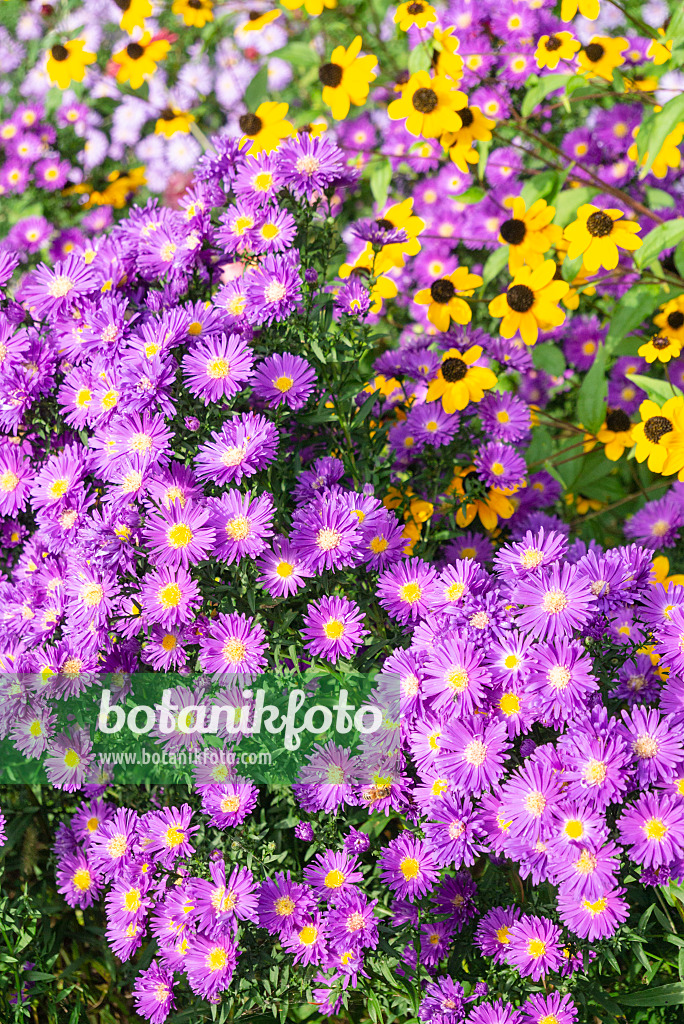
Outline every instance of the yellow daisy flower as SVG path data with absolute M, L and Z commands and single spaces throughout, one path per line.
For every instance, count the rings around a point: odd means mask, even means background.
M 165 58 L 170 48 L 170 42 L 165 39 L 152 39 L 150 32 L 146 32 L 138 41 L 131 41 L 121 50 L 112 56 L 113 61 L 120 65 L 116 77 L 118 82 L 123 83 L 128 82 L 133 90 L 140 88 L 147 77 L 151 76 L 156 71 L 157 63 Z
M 425 229 L 425 222 L 413 213 L 413 198 L 407 198 L 400 203 L 391 205 L 382 213 L 378 219 L 379 224 L 386 228 L 395 228 L 403 231 L 406 236 L 406 241 L 384 245 L 376 257 L 373 267 L 376 273 L 380 274 L 393 267 L 402 268 L 405 264 L 405 256 L 416 256 L 421 249 L 421 244 L 417 237 Z M 368 242 L 363 254 L 368 254 L 372 257 L 372 245 Z
M 660 307 L 658 315 L 654 317 L 654 323 L 661 331 L 679 342 L 684 348 L 684 294 L 670 300 Z
M 415 302 L 422 305 L 429 305 L 428 318 L 439 331 L 447 331 L 452 320 L 464 326 L 472 320 L 472 311 L 461 295 L 471 296 L 475 288 L 483 283 L 482 278 L 469 272 L 466 267 L 459 267 L 450 274 L 433 281 L 430 287 L 417 292 L 414 298 Z
M 319 79 L 323 86 L 322 94 L 323 102 L 330 107 L 334 120 L 341 120 L 347 117 L 351 105 L 360 106 L 364 104 L 368 96 L 370 83 L 376 79 L 373 69 L 378 61 L 374 54 L 358 57 L 362 44 L 362 37 L 357 35 L 347 50 L 340 45 L 332 51 L 331 61 L 322 65 L 319 69 Z
M 504 205 L 511 209 L 511 217 L 501 224 L 499 238 L 500 243 L 509 245 L 509 269 L 513 273 L 536 256 L 540 257 L 554 244 L 558 243 L 562 236 L 562 229 L 552 223 L 555 213 L 555 207 L 548 205 L 544 199 L 537 199 L 527 211 L 523 197 L 504 199 Z
M 479 154 L 472 148 L 474 140 L 483 141 L 489 141 L 492 137 L 491 128 L 495 127 L 495 121 L 485 117 L 477 106 L 468 106 L 467 97 L 461 92 L 465 102 L 459 101 L 456 105 L 456 111 L 462 122 L 462 126 L 458 131 L 445 133 L 441 140 L 442 144 L 448 149 L 452 160 L 463 173 L 469 173 L 468 164 L 479 162 Z
M 463 58 L 457 53 L 461 41 L 453 34 L 455 30 L 454 26 L 449 26 L 444 29 L 435 28 L 433 32 L 433 38 L 435 45 L 436 60 L 435 67 L 436 74 L 440 76 L 446 76 L 457 82 L 462 76 L 464 63 Z
M 565 321 L 565 314 L 557 305 L 569 289 L 567 282 L 554 279 L 557 264 L 552 260 L 547 260 L 535 268 L 524 266 L 518 270 L 506 293 L 501 294 L 490 302 L 488 307 L 491 317 L 502 318 L 500 333 L 503 338 L 512 338 L 518 331 L 526 345 L 533 345 L 537 340 L 540 328 L 544 330 L 552 326 L 559 326 Z
M 679 147 L 684 137 L 684 122 L 679 122 L 671 132 L 666 136 L 659 151 L 654 160 L 649 172 L 659 179 L 663 179 L 667 174 L 669 169 L 675 169 L 681 165 L 681 152 Z M 628 158 L 641 166 L 645 166 L 649 158 L 648 150 L 639 158 L 636 141 L 627 151 Z M 639 125 L 632 132 L 634 138 L 638 137 Z
M 268 101 L 260 104 L 255 113 L 247 113 L 239 118 L 239 127 L 244 134 L 240 142 L 241 146 L 250 142 L 249 155 L 255 155 L 261 152 L 270 152 L 277 149 L 282 139 L 291 136 L 295 131 L 294 127 L 285 117 L 289 108 L 287 103 Z
M 498 518 L 510 519 L 515 512 L 516 504 L 510 500 L 511 496 L 517 492 L 518 488 L 504 489 L 491 488 L 485 499 L 469 498 L 466 504 L 461 504 L 456 514 L 456 522 L 459 527 L 466 528 L 478 517 L 484 528 L 490 532 L 496 529 Z M 462 479 L 475 469 L 472 466 L 458 472 L 447 489 L 447 493 L 456 495 L 461 498 L 465 498 L 465 492 Z M 463 551 L 460 557 L 466 557 Z
M 242 26 L 242 32 L 248 32 L 257 31 L 272 23 L 280 17 L 283 12 L 274 9 L 260 14 L 254 11 L 250 11 L 248 17 L 248 22 Z
M 77 39 L 61 44 L 56 44 L 49 50 L 46 70 L 51 82 L 63 90 L 67 89 L 72 81 L 82 82 L 85 76 L 85 68 L 96 61 L 96 55 L 84 50 L 85 40 Z
M 578 73 L 590 78 L 598 77 L 612 83 L 613 70 L 624 63 L 624 52 L 628 47 L 628 41 L 622 37 L 612 37 L 594 36 L 588 45 L 580 50 L 577 55 Z
M 642 240 L 636 237 L 636 233 L 641 230 L 639 225 L 631 221 L 623 221 L 623 212 L 617 209 L 602 210 L 590 204 L 584 204 L 577 210 L 577 219 L 565 228 L 565 238 L 570 243 L 568 247 L 568 258 L 572 260 L 583 254 L 583 263 L 588 274 L 594 274 L 602 267 L 607 270 L 615 269 L 618 264 L 618 247 L 631 251 L 637 250 L 642 244 Z
M 572 33 L 563 31 L 550 35 L 544 35 L 539 38 L 535 54 L 535 61 L 540 69 L 547 68 L 554 71 L 561 60 L 572 60 L 580 48 L 580 42 L 573 37 Z
M 407 32 L 411 27 L 424 28 L 429 24 L 437 20 L 435 9 L 428 3 L 422 1 L 424 0 L 409 0 L 409 2 L 403 3 L 397 8 L 394 17 L 394 22 L 399 25 L 400 30 Z
M 214 21 L 213 8 L 213 0 L 174 0 L 172 7 L 172 13 L 182 16 L 184 24 L 187 26 L 202 28 L 209 22 Z
M 320 16 L 324 8 L 333 9 L 337 7 L 337 0 L 280 0 L 283 7 L 290 11 L 299 10 L 303 5 L 308 15 L 314 17 Z
M 621 409 L 609 409 L 604 422 L 597 432 L 597 440 L 605 445 L 604 452 L 605 456 L 611 461 L 617 461 L 623 454 L 626 449 L 630 449 L 634 443 L 632 437 L 632 425 L 628 415 Z
M 389 118 L 393 120 L 405 119 L 405 127 L 410 134 L 427 138 L 436 138 L 447 132 L 457 132 L 464 124 L 455 109 L 457 105 L 463 106 L 467 105 L 467 99 L 464 94 L 453 88 L 453 82 L 444 76 L 435 76 L 431 78 L 427 71 L 420 71 L 413 74 L 402 89 L 400 98 L 389 104 L 388 111 Z
M 153 8 L 149 0 L 115 0 L 116 6 L 121 10 L 122 14 L 120 22 L 120 28 L 131 36 L 135 28 L 144 29 L 144 20 L 152 14 Z
M 662 408 L 650 399 L 643 401 L 638 409 L 642 421 L 633 427 L 633 438 L 636 444 L 635 457 L 639 463 L 647 461 L 648 468 L 653 472 L 668 475 L 678 470 L 671 468 L 670 449 L 674 442 L 679 442 L 678 448 L 684 444 L 684 398 L 674 397 L 665 402 Z M 684 447 L 682 447 L 681 464 L 677 469 L 684 467 Z
M 196 120 L 190 112 L 181 111 L 174 107 L 166 107 L 161 112 L 155 126 L 155 133 L 163 135 L 168 138 L 177 132 L 186 133 L 190 132 L 190 124 Z
M 667 333 L 663 332 L 657 334 L 646 343 L 640 346 L 638 350 L 638 354 L 644 357 L 649 364 L 653 363 L 656 360 L 663 363 L 667 363 L 673 358 L 678 358 L 681 353 L 682 343 L 676 338 L 669 336 Z
M 600 4 L 599 0 L 562 0 L 561 12 L 560 16 L 562 21 L 567 22 L 572 20 L 578 12 L 584 17 L 590 20 L 596 20 L 600 11 Z
M 447 350 L 444 354 L 437 378 L 429 384 L 426 396 L 427 403 L 441 398 L 444 411 L 449 414 L 462 410 L 471 402 L 477 403 L 482 400 L 485 391 L 494 387 L 497 382 L 496 374 L 489 368 L 471 365 L 481 358 L 483 350 L 481 346 L 472 346 L 462 354 L 455 348 Z

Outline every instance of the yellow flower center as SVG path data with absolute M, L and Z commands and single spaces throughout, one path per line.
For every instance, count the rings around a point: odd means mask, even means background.
M 291 916 L 295 909 L 295 902 L 288 896 L 283 896 L 276 900 L 274 906 L 275 911 L 278 916 L 285 917 Z
M 546 592 L 542 601 L 542 609 L 549 614 L 557 614 L 562 611 L 567 607 L 569 602 L 566 594 L 561 589 L 556 589 Z
M 73 874 L 73 883 L 75 887 L 81 891 L 85 891 L 89 889 L 91 885 L 91 875 L 89 870 L 85 868 L 80 868 Z
M 420 868 L 418 860 L 410 857 L 405 857 L 400 863 L 399 867 L 406 881 L 416 878 L 420 872 Z
M 660 842 L 670 830 L 663 820 L 658 818 L 651 818 L 646 821 L 642 827 L 646 838 Z
M 221 947 L 217 946 L 212 948 L 206 958 L 206 963 L 207 967 L 211 972 L 215 972 L 221 970 L 226 966 L 227 960 L 226 950 Z
M 422 595 L 422 590 L 418 583 L 414 582 L 410 582 L 400 587 L 398 595 L 401 600 L 409 604 L 413 604 L 419 601 Z
M 223 648 L 222 653 L 226 661 L 232 664 L 238 664 L 244 661 L 247 651 L 245 644 L 237 638 L 230 638 Z
M 250 536 L 251 528 L 249 519 L 243 515 L 237 515 L 231 519 L 226 523 L 225 530 L 227 535 L 234 540 L 245 540 Z
M 528 954 L 535 959 L 542 957 L 546 951 L 546 945 L 541 939 L 531 939 L 528 943 Z
M 324 884 L 327 888 L 334 889 L 340 888 L 345 883 L 345 876 L 339 869 L 333 869 L 327 873 L 324 880 Z
M 318 929 L 312 925 L 307 925 L 299 932 L 299 940 L 302 945 L 309 946 L 314 944 L 318 935 Z
M 332 619 L 323 625 L 323 630 L 327 638 L 333 640 L 341 638 L 345 632 L 345 624 L 339 620 Z
M 294 382 L 292 378 L 287 376 L 281 376 L 272 382 L 276 389 L 282 393 L 288 392 L 293 386 Z
M 157 601 L 162 607 L 167 609 L 177 607 L 180 603 L 182 599 L 182 594 L 181 589 L 178 583 L 168 583 L 159 590 L 157 597 Z

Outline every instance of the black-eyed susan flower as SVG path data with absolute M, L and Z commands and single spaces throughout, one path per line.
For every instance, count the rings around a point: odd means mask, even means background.
M 460 46 L 460 40 L 454 34 L 455 30 L 454 26 L 449 26 L 443 29 L 435 28 L 433 32 L 433 37 L 435 48 L 433 60 L 436 74 L 442 76 L 446 76 L 457 82 L 462 76 L 464 63 L 463 59 L 457 52 Z
M 651 364 L 656 361 L 667 363 L 673 358 L 678 358 L 681 353 L 682 347 L 682 342 L 678 339 L 669 335 L 664 331 L 658 333 L 647 342 L 639 347 L 638 354 L 646 359 L 647 363 Z
M 444 411 L 450 414 L 464 409 L 471 402 L 477 403 L 483 399 L 485 391 L 494 387 L 497 382 L 496 374 L 489 368 L 473 365 L 482 357 L 482 346 L 472 346 L 462 354 L 453 347 L 444 353 L 437 377 L 428 386 L 426 401 L 441 400 Z
M 562 229 L 552 223 L 555 213 L 555 207 L 548 205 L 544 199 L 537 199 L 527 211 L 524 199 L 520 196 L 504 200 L 504 205 L 511 209 L 511 216 L 501 224 L 499 242 L 509 244 L 509 269 L 513 274 L 526 263 L 539 263 L 543 254 L 554 244 L 558 243 L 562 237 Z
M 673 39 L 667 39 L 665 31 L 662 27 L 657 30 L 660 37 L 652 40 L 646 52 L 646 57 L 651 60 L 657 67 L 669 61 L 672 55 Z
M 617 461 L 623 454 L 626 449 L 630 449 L 633 445 L 632 430 L 632 425 L 629 417 L 623 409 L 609 409 L 604 422 L 597 432 L 597 440 L 604 445 L 604 455 L 611 461 Z
M 633 438 L 636 445 L 635 457 L 640 464 L 645 461 L 652 472 L 668 475 L 684 467 L 684 447 L 682 447 L 682 465 L 672 469 L 671 463 L 676 460 L 670 458 L 670 447 L 680 448 L 684 443 L 684 397 L 673 397 L 665 402 L 662 408 L 650 399 L 644 400 L 638 408 L 642 421 L 633 427 Z
M 168 138 L 178 132 L 187 133 L 190 131 L 190 124 L 194 122 L 195 118 L 191 113 L 179 110 L 174 107 L 166 107 L 160 113 L 155 126 L 155 133 L 163 135 Z
M 448 150 L 451 159 L 462 173 L 469 173 L 468 164 L 478 163 L 480 155 L 473 148 L 473 141 L 489 141 L 492 137 L 491 129 L 495 126 L 495 121 L 485 117 L 478 106 L 469 106 L 466 95 L 461 93 L 466 102 L 458 101 L 456 105 L 456 111 L 462 122 L 462 126 L 458 131 L 445 133 L 441 141 Z
M 561 60 L 572 60 L 580 48 L 580 44 L 570 32 L 563 31 L 548 35 L 544 35 L 539 38 L 535 54 L 535 61 L 540 69 L 547 68 L 554 71 Z
M 303 5 L 308 15 L 314 17 L 320 16 L 324 8 L 329 9 L 333 9 L 337 7 L 337 0 L 281 0 L 281 3 L 284 8 L 290 11 L 299 10 Z
M 584 204 L 577 210 L 577 219 L 565 228 L 565 237 L 568 242 L 568 258 L 572 260 L 582 255 L 584 267 L 589 274 L 594 274 L 602 267 L 608 271 L 617 267 L 619 255 L 618 248 L 635 251 L 642 245 L 642 240 L 635 235 L 641 230 L 639 225 L 631 221 L 622 220 L 624 213 L 617 209 L 602 210 L 590 204 Z
M 388 113 L 391 120 L 405 119 L 405 127 L 410 134 L 427 138 L 436 138 L 447 132 L 457 132 L 462 126 L 462 121 L 455 109 L 457 105 L 463 107 L 467 105 L 465 94 L 455 89 L 453 81 L 441 75 L 431 77 L 427 71 L 420 71 L 413 74 L 402 88 L 401 97 L 389 104 Z
M 612 83 L 613 71 L 624 63 L 624 53 L 629 47 L 628 41 L 622 37 L 614 37 L 594 36 L 586 46 L 579 50 L 577 55 L 578 73 L 590 78 L 598 77 Z
M 418 237 L 425 227 L 425 222 L 413 213 L 413 198 L 407 198 L 400 203 L 389 206 L 378 218 L 378 225 L 387 229 L 396 229 L 403 232 L 405 236 L 405 241 L 385 244 L 377 255 L 373 266 L 376 274 L 381 274 L 392 267 L 401 268 L 405 265 L 405 256 L 416 256 L 421 249 L 421 244 Z M 364 251 L 364 255 L 372 256 L 372 247 L 370 242 Z
M 186 26 L 201 28 L 209 22 L 214 21 L 213 6 L 213 0 L 175 0 L 171 7 L 174 14 L 181 15 Z
M 47 65 L 46 70 L 51 82 L 62 90 L 67 89 L 72 81 L 83 82 L 86 66 L 95 62 L 96 58 L 94 54 L 84 51 L 85 41 L 78 39 L 56 44 L 48 51 Z
M 510 519 L 515 512 L 516 504 L 510 500 L 519 488 L 498 489 L 492 487 L 484 498 L 466 497 L 463 481 L 466 476 L 475 471 L 475 466 L 470 466 L 458 472 L 446 490 L 448 494 L 453 494 L 461 499 L 461 503 L 456 514 L 456 524 L 463 529 L 470 525 L 478 517 L 485 530 L 492 531 L 496 529 L 498 519 Z
M 562 0 L 561 13 L 560 17 L 562 21 L 567 22 L 572 20 L 578 12 L 584 17 L 590 20 L 597 20 L 600 10 L 600 0 Z
M 654 318 L 654 324 L 659 328 L 662 333 L 666 333 L 671 337 L 675 339 L 684 347 L 684 295 L 682 295 L 670 300 L 660 307 L 658 314 Z
M 437 20 L 435 9 L 428 3 L 423 0 L 409 0 L 409 2 L 400 4 L 395 13 L 394 17 L 394 21 L 402 31 L 407 31 L 413 27 L 423 29 L 429 24 Z
M 459 267 L 450 274 L 433 281 L 429 288 L 422 289 L 415 294 L 415 302 L 421 305 L 428 305 L 428 319 L 439 331 L 447 331 L 452 320 L 463 326 L 472 320 L 472 309 L 462 296 L 471 296 L 475 288 L 482 284 L 482 278 L 469 272 L 466 267 Z
M 114 0 L 117 6 L 122 13 L 121 19 L 119 23 L 122 30 L 131 35 L 136 28 L 144 29 L 144 20 L 152 14 L 153 8 L 150 0 Z
M 239 126 L 243 134 L 240 145 L 250 142 L 249 154 L 255 155 L 261 152 L 268 152 L 277 149 L 282 139 L 289 137 L 295 132 L 294 126 L 285 118 L 289 108 L 287 103 L 268 101 L 260 104 L 255 113 L 247 113 L 239 118 Z
M 349 47 L 339 46 L 333 50 L 330 62 L 324 63 L 318 70 L 319 79 L 323 87 L 322 94 L 323 102 L 331 108 L 332 115 L 335 120 L 341 120 L 347 117 L 351 105 L 360 106 L 364 104 L 368 96 L 370 83 L 374 81 L 376 76 L 373 70 L 377 62 L 376 56 L 372 54 L 359 57 L 363 38 L 358 34 Z
M 679 122 L 675 127 L 665 138 L 651 165 L 649 172 L 659 179 L 665 178 L 669 170 L 679 167 L 681 163 L 681 156 L 680 145 L 684 136 L 684 122 Z M 647 164 L 651 155 L 647 151 L 640 157 L 638 152 L 636 140 L 626 152 L 628 158 L 644 168 Z M 632 131 L 635 141 L 639 132 L 639 125 Z
M 255 11 L 249 11 L 248 20 L 242 27 L 242 32 L 247 32 L 258 31 L 272 23 L 280 17 L 283 12 L 275 9 L 260 14 Z
M 138 41 L 131 41 L 121 50 L 112 56 L 113 61 L 120 66 L 116 76 L 118 82 L 123 83 L 128 82 L 133 90 L 141 87 L 146 77 L 153 75 L 156 70 L 158 62 L 165 58 L 170 48 L 170 42 L 165 39 L 152 39 L 150 32 L 145 32 Z
M 565 314 L 557 305 L 570 288 L 565 281 L 554 279 L 557 264 L 552 260 L 547 260 L 535 269 L 525 265 L 516 273 L 507 291 L 491 301 L 488 307 L 491 317 L 502 318 L 500 333 L 503 338 L 512 338 L 518 331 L 526 345 L 533 345 L 537 340 L 540 328 L 544 330 L 554 326 L 559 326 L 565 321 Z

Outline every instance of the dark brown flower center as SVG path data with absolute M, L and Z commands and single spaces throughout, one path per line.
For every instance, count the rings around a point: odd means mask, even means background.
M 69 55 L 67 48 L 61 44 L 57 44 L 51 48 L 51 55 L 55 61 L 61 62 L 67 59 Z
M 452 282 L 445 278 L 435 280 L 430 287 L 431 296 L 434 302 L 442 304 L 448 303 L 455 296 L 455 288 Z
M 414 109 L 423 114 L 429 114 L 438 106 L 438 97 L 434 90 L 423 87 L 416 90 L 412 98 L 412 102 Z
M 144 47 L 136 42 L 134 42 L 127 45 L 126 52 L 129 58 L 133 60 L 137 60 L 141 58 L 145 51 Z
M 655 416 L 649 418 L 644 425 L 644 436 L 653 444 L 658 444 L 660 439 L 666 434 L 670 432 L 674 429 L 671 421 L 667 418 L 663 416 Z
M 160 119 L 169 121 L 173 120 L 177 116 L 174 112 L 170 107 L 165 107 L 160 113 Z
M 259 19 L 261 16 L 260 12 L 256 11 L 250 11 L 248 15 L 248 19 L 251 21 L 255 21 Z
M 624 432 L 630 429 L 631 422 L 627 414 L 621 409 L 608 410 L 606 418 L 606 425 L 608 430 L 617 433 Z
M 609 235 L 613 228 L 614 223 L 611 217 L 603 211 L 596 211 L 589 216 L 586 223 L 588 232 L 594 237 L 600 238 Z
M 462 359 L 455 357 L 449 357 L 442 363 L 441 370 L 444 380 L 449 383 L 453 383 L 462 380 L 466 375 L 468 371 L 468 366 Z
M 249 114 L 242 115 L 239 120 L 239 127 L 244 134 L 250 137 L 255 137 L 261 131 L 263 123 L 261 119 L 256 114 L 248 113 Z
M 508 289 L 506 296 L 509 307 L 515 312 L 524 313 L 530 310 L 534 303 L 534 292 L 528 286 L 517 284 Z
M 605 52 L 604 47 L 598 43 L 591 43 L 586 47 L 584 52 L 591 63 L 596 63 L 601 60 Z
M 520 245 L 523 241 L 526 235 L 526 226 L 523 221 L 516 219 L 508 219 L 501 225 L 500 230 L 501 235 L 506 243 L 513 245 Z
M 123 12 L 127 11 L 131 4 L 131 0 L 114 0 L 117 7 Z
M 394 225 L 388 219 L 384 218 L 375 219 L 377 226 L 383 230 L 388 231 L 394 229 Z
M 340 65 L 333 63 L 327 63 L 321 66 L 318 73 L 320 82 L 325 86 L 335 88 L 339 86 L 342 80 L 343 74 L 343 69 Z
M 658 335 L 652 339 L 652 344 L 655 349 L 660 351 L 664 350 L 669 347 L 671 343 L 671 339 L 666 336 L 662 335 Z
M 413 16 L 421 14 L 424 10 L 424 4 L 419 2 L 414 2 L 408 5 L 407 12 Z
M 359 266 L 352 268 L 350 274 L 353 276 L 366 278 L 370 278 L 370 271 L 367 267 Z
M 188 7 L 197 10 L 201 9 L 203 5 L 201 0 L 187 0 Z
M 562 41 L 555 35 L 550 35 L 545 43 L 545 49 L 549 52 L 553 52 L 559 49 L 562 45 Z
M 467 107 L 457 111 L 458 115 L 461 119 L 463 128 L 467 128 L 471 126 L 474 120 L 474 116 L 472 112 L 469 107 Z
M 667 323 L 670 328 L 677 330 L 684 325 L 684 313 L 678 311 L 674 311 L 667 316 Z

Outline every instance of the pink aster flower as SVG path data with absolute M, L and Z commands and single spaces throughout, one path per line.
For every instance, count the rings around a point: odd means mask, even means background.
M 510 930 L 506 962 L 518 970 L 522 977 L 530 976 L 533 981 L 538 981 L 550 971 L 558 971 L 563 964 L 564 960 L 560 928 L 547 918 L 524 915 L 521 919 L 513 924 Z
M 0 447 L 0 514 L 14 516 L 18 512 L 25 509 L 34 474 L 30 460 L 25 457 L 21 448 L 14 445 L 7 444 Z
M 622 898 L 627 892 L 623 887 L 605 891 L 594 900 L 583 897 L 559 894 L 557 898 L 557 905 L 560 918 L 567 928 L 578 936 L 591 942 L 611 937 L 627 919 L 630 911 L 629 904 Z
M 267 648 L 264 628 L 251 618 L 241 614 L 235 613 L 227 614 L 223 613 L 209 623 L 207 635 L 200 637 L 200 664 L 204 671 L 222 673 L 232 676 L 256 673 L 262 670 L 266 665 L 264 654 Z
M 522 1019 L 521 1024 L 548 1024 L 552 1021 L 556 1024 L 576 1024 L 578 1013 L 576 1006 L 570 995 L 562 995 L 557 992 L 546 995 L 539 993 L 533 993 L 522 1006 Z
M 541 639 L 553 637 L 564 634 L 571 635 L 574 630 L 582 627 L 588 622 L 596 601 L 589 583 L 580 576 L 576 566 L 570 564 L 556 565 L 536 576 L 529 575 L 516 587 L 514 595 L 516 602 L 524 607 L 518 613 L 518 624 L 521 629 L 532 632 Z
M 431 652 L 424 666 L 425 680 L 423 689 L 434 712 L 448 720 L 459 718 L 464 714 L 472 714 L 481 703 L 491 680 L 491 675 L 483 664 L 484 652 L 473 647 L 472 640 L 465 631 L 455 632 L 444 640 L 442 644 Z
M 80 851 L 60 857 L 56 868 L 57 888 L 70 906 L 84 908 L 91 906 L 94 900 L 98 898 L 102 882 L 93 864 L 89 861 L 84 853 Z
M 364 616 L 356 603 L 345 598 L 325 596 L 308 605 L 304 618 L 305 627 L 301 633 L 307 642 L 306 647 L 313 656 L 321 656 L 333 663 L 340 657 L 351 658 L 360 645 L 363 636 L 368 634 L 368 630 L 363 629 Z
M 143 577 L 140 598 L 146 618 L 152 623 L 159 623 L 166 628 L 181 626 L 193 620 L 200 597 L 198 585 L 184 568 L 171 569 L 168 565 L 159 569 L 147 574 Z
M 313 575 L 313 571 L 307 567 L 300 555 L 296 553 L 286 538 L 282 536 L 276 536 L 273 541 L 271 549 L 266 551 L 257 559 L 256 563 L 259 570 L 257 581 L 272 597 L 282 597 L 291 595 L 295 593 L 306 585 L 306 580 Z
M 271 494 L 264 492 L 253 498 L 250 491 L 245 496 L 235 489 L 231 489 L 222 495 L 220 499 L 209 499 L 210 521 L 216 536 L 213 551 L 214 556 L 229 564 L 246 557 L 253 558 L 261 554 L 266 546 L 266 539 L 272 535 L 272 524 L 274 513 L 273 499 Z
M 242 823 L 255 807 L 258 796 L 258 789 L 251 781 L 239 778 L 234 781 L 214 784 L 208 786 L 202 790 L 202 812 L 210 816 L 209 824 L 221 829 L 236 827 Z
M 137 1013 L 147 1019 L 153 1024 L 163 1024 L 175 1006 L 175 996 L 173 990 L 173 973 L 162 968 L 156 961 L 152 961 L 150 967 L 137 975 L 133 988 L 133 997 L 135 1001 Z
M 617 823 L 623 845 L 628 846 L 631 859 L 647 868 L 655 868 L 672 863 L 679 854 L 684 844 L 684 804 L 675 797 L 664 793 L 658 794 L 645 792 L 619 818 Z
M 442 749 L 441 768 L 453 781 L 458 788 L 469 794 L 476 795 L 487 789 L 503 775 L 503 766 L 509 746 L 505 721 L 487 721 L 482 714 L 466 717 L 463 721 L 453 721 L 443 730 L 440 742 Z
M 350 856 L 345 852 L 338 852 L 328 849 L 323 853 L 319 853 L 316 857 L 304 870 L 305 881 L 310 885 L 315 895 L 319 900 L 324 899 L 337 903 L 342 898 L 355 891 L 357 885 L 363 878 L 362 874 L 358 869 L 356 856 Z
M 256 370 L 252 382 L 254 393 L 275 409 L 284 402 L 293 411 L 304 407 L 313 391 L 316 380 L 316 374 L 308 362 L 301 357 L 286 353 L 276 354 L 266 357 Z
M 238 950 L 229 936 L 211 939 L 201 933 L 189 937 L 185 959 L 185 967 L 189 986 L 195 994 L 213 1000 L 230 986 L 238 955 Z
M 380 605 L 394 618 L 403 623 L 425 616 L 430 609 L 433 602 L 438 598 L 439 590 L 437 585 L 438 573 L 432 566 L 418 558 L 409 558 L 382 573 L 378 579 L 377 590 Z
M 49 781 L 55 787 L 71 792 L 78 790 L 82 787 L 92 762 L 92 742 L 84 730 L 75 727 L 53 738 L 48 746 L 45 767 Z
M 327 928 L 326 923 L 320 914 L 315 913 L 304 925 L 285 934 L 282 938 L 282 945 L 286 950 L 294 955 L 294 964 L 301 963 L 305 965 L 321 963 L 327 954 Z
M 211 514 L 211 509 L 188 501 L 183 504 L 175 500 L 168 508 L 163 508 L 149 516 L 148 520 L 143 532 L 153 562 L 162 566 L 167 565 L 173 568 L 183 567 L 184 569 L 206 558 L 213 547 L 215 535 L 214 528 L 208 524 Z
M 185 355 L 182 362 L 183 373 L 189 391 L 195 396 L 203 400 L 205 406 L 223 399 L 233 398 L 250 379 L 253 363 L 253 355 L 251 349 L 239 334 L 222 335 L 218 336 L 214 335 L 202 340 Z
M 146 850 L 157 854 L 157 858 L 165 867 L 171 867 L 178 858 L 190 856 L 194 851 L 188 837 L 198 830 L 199 825 L 191 825 L 193 811 L 189 805 L 183 804 L 180 808 L 168 807 L 156 812 L 152 812 L 146 816 L 144 828 L 145 828 Z
M 379 863 L 382 881 L 400 898 L 412 902 L 429 892 L 434 886 L 438 877 L 438 870 L 434 860 L 430 843 L 419 839 L 411 834 L 403 833 L 389 843 L 380 856 Z
M 74 301 L 88 292 L 93 288 L 95 281 L 91 267 L 86 264 L 81 257 L 71 253 L 64 261 L 57 261 L 51 269 L 43 262 L 25 278 L 18 293 L 20 300 L 26 303 L 34 318 L 40 319 L 43 314 L 55 316 L 66 312 Z
M 261 884 L 258 906 L 259 925 L 270 933 L 283 935 L 300 930 L 310 919 L 316 903 L 308 886 L 292 882 L 289 870 L 287 873 L 277 872 L 274 877 L 265 879 Z
M 521 916 L 521 911 L 519 907 L 512 905 L 506 908 L 496 907 L 489 911 L 480 918 L 475 935 L 475 943 L 483 955 L 493 957 L 494 963 L 497 964 L 505 962 L 510 942 L 510 935 L 511 929 Z

